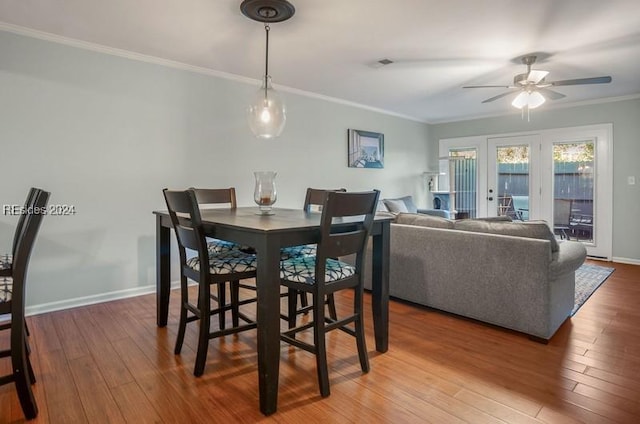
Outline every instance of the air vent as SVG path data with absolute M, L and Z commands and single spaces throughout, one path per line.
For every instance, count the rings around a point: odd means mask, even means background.
M 370 63 L 366 65 L 372 68 L 380 68 L 390 64 L 394 63 L 393 61 L 387 58 L 383 58 L 383 59 L 373 62 L 370 62 Z

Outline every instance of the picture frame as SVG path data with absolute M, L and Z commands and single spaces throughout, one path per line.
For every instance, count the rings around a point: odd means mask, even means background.
M 352 129 L 348 129 L 348 167 L 353 168 L 361 168 L 380 169 L 384 168 L 384 134 L 375 132 Z

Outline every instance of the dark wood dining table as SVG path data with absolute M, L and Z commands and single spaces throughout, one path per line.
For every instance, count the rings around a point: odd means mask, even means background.
M 277 411 L 277 405 L 280 347 L 280 285 L 279 274 L 280 248 L 288 246 L 315 243 L 319 240 L 320 213 L 293 209 L 273 208 L 274 215 L 257 215 L 258 207 L 241 207 L 234 209 L 201 209 L 204 228 L 208 236 L 226 240 L 254 247 L 257 255 L 257 337 L 260 411 L 267 416 Z M 372 230 L 372 306 L 376 351 L 386 352 L 388 348 L 389 270 L 390 229 L 391 217 L 376 215 Z M 156 218 L 156 259 L 157 325 L 163 327 L 167 325 L 169 300 L 171 287 L 170 268 L 171 222 L 167 211 L 154 211 Z

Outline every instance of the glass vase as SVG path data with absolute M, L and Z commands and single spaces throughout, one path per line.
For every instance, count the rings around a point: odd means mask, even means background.
M 277 173 L 273 171 L 259 171 L 254 173 L 255 178 L 254 201 L 259 206 L 259 215 L 273 215 L 272 206 L 277 201 L 277 194 L 275 180 Z

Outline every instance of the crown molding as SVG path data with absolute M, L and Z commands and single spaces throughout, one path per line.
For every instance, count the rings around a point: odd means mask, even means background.
M 0 30 L 20 35 L 91 51 L 138 61 L 172 68 L 205 75 L 221 78 L 254 86 L 260 86 L 261 80 L 207 68 L 190 65 L 180 62 L 111 47 L 32 29 L 0 21 Z M 274 83 L 274 88 L 284 92 L 325 101 L 344 105 L 404 119 L 429 124 L 425 120 L 415 117 L 342 99 L 281 85 Z

